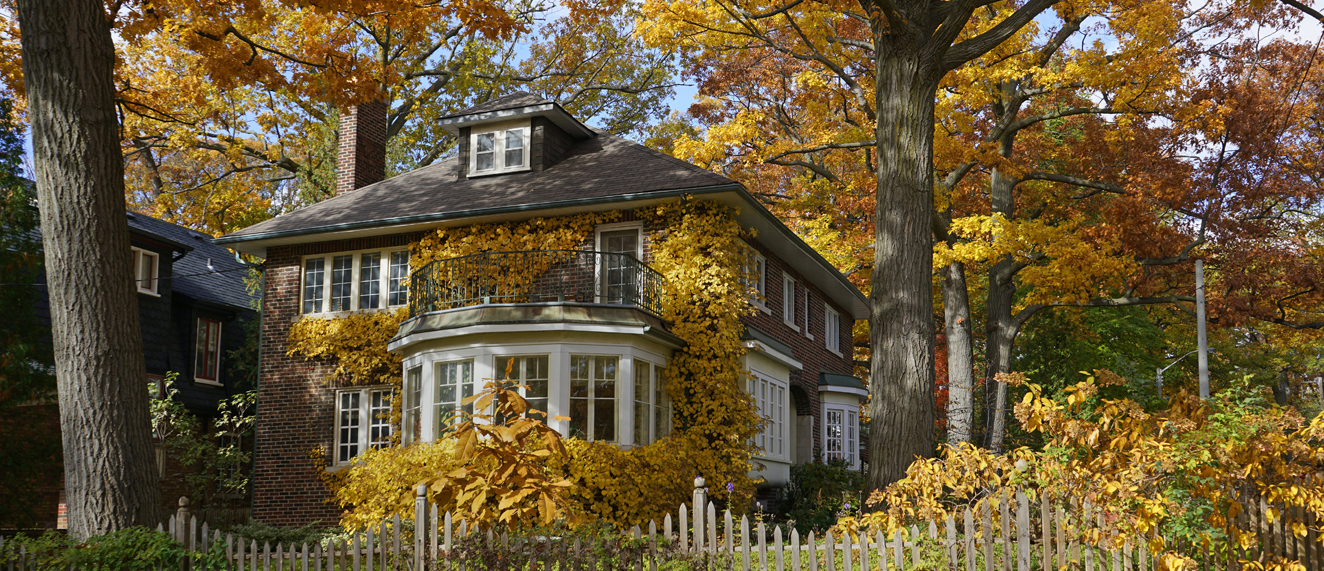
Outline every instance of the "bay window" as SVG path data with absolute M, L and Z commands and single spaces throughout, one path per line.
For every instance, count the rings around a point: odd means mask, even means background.
M 503 377 L 524 386 L 519 389 L 520 394 L 527 400 L 531 408 L 546 413 L 548 412 L 548 356 L 519 356 L 515 357 L 497 356 L 495 363 L 495 372 L 497 377 Z M 547 420 L 544 416 L 541 420 Z
M 570 355 L 570 436 L 592 441 L 616 442 L 616 389 L 618 357 L 609 356 Z
M 409 250 L 375 251 L 307 257 L 303 260 L 301 314 L 387 309 L 402 306 L 409 302 L 406 283 L 409 267 Z M 386 292 L 386 304 L 382 303 L 382 292 Z
M 858 408 L 840 406 L 824 405 L 824 453 L 826 461 L 841 461 L 851 468 L 857 468 L 859 447 L 858 434 Z
M 662 369 L 642 359 L 635 359 L 633 363 L 634 379 L 634 445 L 650 444 L 665 437 L 669 433 L 670 421 L 670 408 L 662 375 Z
M 787 388 L 784 382 L 754 371 L 750 371 L 749 382 L 749 391 L 753 399 L 759 416 L 765 420 L 763 428 L 755 435 L 754 442 L 755 446 L 762 450 L 761 455 L 770 458 L 784 458 L 786 454 L 785 440 L 786 436 L 786 408 Z
M 464 400 L 476 394 L 472 359 L 437 363 L 434 370 L 434 389 L 433 393 L 434 405 L 432 434 L 440 436 L 458 422 L 463 422 L 458 413 L 462 411 L 468 414 L 473 414 L 473 404 L 463 404 Z

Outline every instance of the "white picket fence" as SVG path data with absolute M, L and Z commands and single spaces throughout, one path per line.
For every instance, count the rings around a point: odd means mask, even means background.
M 610 553 L 579 539 L 522 536 L 491 529 L 478 529 L 437 510 L 418 489 L 413 520 L 396 518 L 339 542 L 273 546 L 212 530 L 184 508 L 160 528 L 195 551 L 223 550 L 224 569 L 238 571 L 396 571 L 508 569 L 574 570 L 623 569 L 656 571 L 665 561 L 689 560 L 691 569 L 825 571 L 947 569 L 953 571 L 1024 571 L 1054 569 L 1077 571 L 1148 571 L 1156 566 L 1146 546 L 1115 542 L 1104 516 L 1085 504 L 1075 513 L 1043 496 L 1032 502 L 1023 491 L 984 505 L 978 513 L 967 509 L 958 516 L 884 536 L 880 533 L 838 536 L 832 533 L 803 535 L 741 516 L 737 522 L 729 510 L 718 513 L 698 479 L 692 504 L 679 506 L 674 519 L 669 515 L 643 529 L 635 525 Z M 1271 548 L 1266 542 L 1262 550 L 1195 557 L 1202 569 L 1241 569 L 1237 561 L 1258 559 L 1261 553 L 1274 553 L 1299 559 L 1309 571 L 1319 571 L 1320 549 L 1314 535 L 1287 548 L 1279 530 L 1278 540 L 1284 549 Z M 38 559 L 0 543 L 0 568 L 25 571 Z M 1249 525 L 1267 525 L 1251 511 L 1241 517 Z M 1096 537 L 1094 542 L 1082 542 L 1080 537 Z M 207 568 L 200 560 L 192 569 Z

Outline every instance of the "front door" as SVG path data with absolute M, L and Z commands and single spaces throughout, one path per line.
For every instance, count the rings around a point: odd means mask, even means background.
M 604 254 L 600 263 L 600 297 L 602 303 L 617 304 L 638 304 L 640 262 L 638 261 L 640 237 L 639 229 L 603 231 L 600 236 L 601 249 Z

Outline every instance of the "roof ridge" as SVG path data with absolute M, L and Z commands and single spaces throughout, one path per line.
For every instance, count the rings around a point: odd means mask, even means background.
M 683 166 L 697 173 L 716 179 L 719 183 L 742 184 L 722 175 L 684 160 L 652 148 L 624 137 L 604 132 L 598 135 L 613 138 L 624 142 L 628 144 L 627 148 L 655 156 Z

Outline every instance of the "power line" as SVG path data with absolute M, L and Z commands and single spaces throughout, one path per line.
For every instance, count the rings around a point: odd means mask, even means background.
M 179 278 L 200 276 L 224 273 L 238 271 L 245 271 L 251 269 L 250 265 L 245 267 L 217 270 L 214 269 L 210 271 L 191 274 L 174 275 L 154 278 L 156 280 L 169 280 Z M 45 283 L 0 283 L 0 286 L 30 286 L 43 287 L 48 285 Z M 153 279 L 138 279 L 133 282 L 148 282 L 153 281 Z

